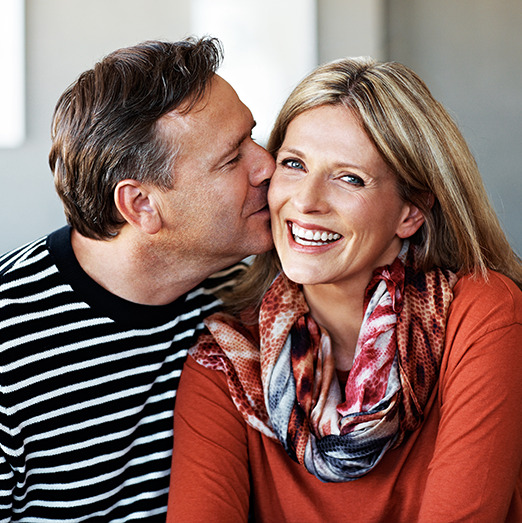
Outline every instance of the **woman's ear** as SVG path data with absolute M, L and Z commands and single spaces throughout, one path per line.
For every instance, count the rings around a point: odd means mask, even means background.
M 425 220 L 423 214 L 418 207 L 411 203 L 406 203 L 402 218 L 400 222 L 396 233 L 398 237 L 404 239 L 413 236 L 423 224 Z
M 156 234 L 161 228 L 161 218 L 156 203 L 154 191 L 148 186 L 136 180 L 130 179 L 126 179 L 119 182 L 116 187 L 114 193 L 114 198 L 116 207 L 124 220 L 134 227 L 139 229 L 148 234 Z
M 413 236 L 418 231 L 425 221 L 425 215 L 418 206 L 411 202 L 406 202 L 403 214 L 402 220 L 399 225 L 397 233 L 399 237 L 404 239 Z M 419 202 L 428 214 L 435 202 L 435 196 L 430 192 L 427 191 L 420 194 L 421 201 Z

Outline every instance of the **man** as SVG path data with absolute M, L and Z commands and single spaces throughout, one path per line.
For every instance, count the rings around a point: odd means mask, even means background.
M 267 184 L 274 168 L 272 157 L 252 140 L 253 117 L 228 83 L 215 73 L 222 57 L 219 43 L 212 39 L 188 39 L 178 43 L 150 42 L 116 51 L 81 76 L 59 99 L 53 120 L 50 162 L 57 190 L 63 202 L 69 226 L 0 257 L 0 387 L 0 520 L 5 521 L 128 521 L 138 519 L 165 521 L 172 445 L 172 414 L 177 384 L 186 352 L 202 329 L 202 318 L 219 307 L 214 292 L 230 283 L 234 269 L 209 277 L 249 255 L 264 252 L 272 245 L 266 201 Z

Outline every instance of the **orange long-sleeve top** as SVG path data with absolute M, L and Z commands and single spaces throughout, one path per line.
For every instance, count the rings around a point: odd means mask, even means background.
M 425 422 L 401 446 L 388 452 L 379 464 L 367 475 L 354 481 L 341 483 L 323 483 L 289 458 L 280 443 L 264 436 L 246 424 L 231 400 L 224 373 L 205 369 L 189 357 L 182 375 L 175 413 L 175 440 L 167 522 L 247 522 L 251 503 L 255 521 L 266 522 L 413 522 L 443 523 L 448 522 L 522 522 L 522 292 L 507 278 L 491 272 L 488 283 L 466 277 L 457 282 L 448 318 L 445 348 L 438 384 L 425 408 Z

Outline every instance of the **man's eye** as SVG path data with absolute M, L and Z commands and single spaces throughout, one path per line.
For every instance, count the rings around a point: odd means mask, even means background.
M 301 162 L 295 159 L 286 159 L 281 161 L 281 164 L 285 167 L 287 167 L 291 169 L 296 169 L 303 170 L 304 168 Z
M 238 163 L 241 159 L 241 154 L 237 154 L 237 155 L 225 164 L 225 166 L 232 166 Z

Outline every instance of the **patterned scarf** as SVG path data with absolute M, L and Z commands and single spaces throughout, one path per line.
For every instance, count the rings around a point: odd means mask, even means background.
M 405 243 L 398 258 L 390 265 L 376 270 L 366 290 L 364 303 L 365 311 L 352 366 L 345 388 L 345 401 L 342 397 L 329 336 L 313 319 L 300 288 L 282 275 L 278 276 L 264 297 L 259 314 L 259 338 L 235 318 L 219 312 L 205 321 L 211 334 L 202 337 L 190 353 L 203 366 L 226 373 L 232 399 L 248 424 L 270 438 L 278 439 L 291 457 L 322 481 L 338 482 L 356 479 L 368 473 L 380 460 L 387 450 L 400 444 L 406 434 L 419 427 L 423 418 L 423 409 L 437 381 L 443 349 L 447 312 L 453 296 L 452 288 L 457 278 L 453 273 L 440 269 L 424 272 L 417 269 L 415 247 Z

